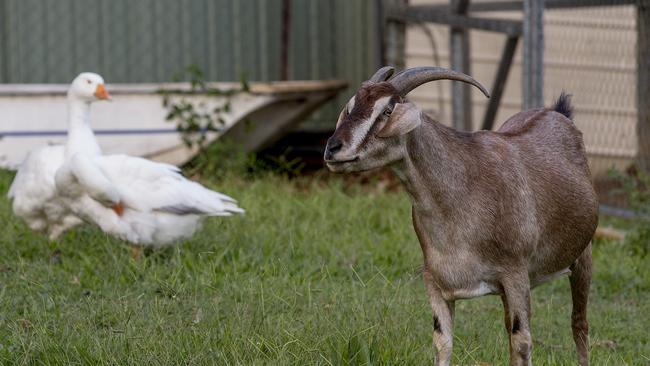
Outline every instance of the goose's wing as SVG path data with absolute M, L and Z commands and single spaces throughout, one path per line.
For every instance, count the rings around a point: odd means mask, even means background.
M 48 231 L 50 239 L 54 239 L 64 231 L 80 223 L 80 219 L 72 215 L 60 197 L 55 185 L 55 172 L 64 163 L 65 155 L 65 147 L 60 145 L 42 147 L 30 152 L 19 168 L 7 195 L 12 202 L 12 208 L 15 214 L 23 219 L 33 231 Z
M 54 146 L 47 146 L 31 151 L 20 166 L 7 194 L 8 198 L 12 199 L 29 196 L 38 197 L 45 197 L 54 194 L 55 190 L 54 179 L 54 175 L 57 169 L 63 164 L 65 148 L 59 144 Z
M 198 183 L 189 180 L 183 177 L 179 169 L 172 165 L 154 162 L 146 159 L 122 155 L 109 155 L 100 157 L 98 164 L 109 180 L 117 186 L 125 206 L 144 211 L 158 211 L 181 215 L 191 214 L 213 216 L 226 216 L 236 213 L 244 213 L 233 198 L 215 191 L 206 188 Z
M 42 207 L 44 203 L 53 198 L 56 194 L 54 179 L 55 172 L 63 163 L 65 150 L 63 146 L 58 145 L 43 147 L 30 152 L 19 168 L 15 177 L 10 187 L 7 195 L 9 199 L 13 200 L 14 211 L 17 213 L 33 210 Z
M 107 206 L 114 205 L 121 201 L 120 193 L 117 188 L 110 179 L 106 176 L 104 170 L 100 168 L 101 156 L 87 156 L 83 154 L 76 154 L 70 158 L 57 170 L 55 178 L 57 189 L 63 193 L 72 186 L 78 187 L 86 194 L 95 200 Z

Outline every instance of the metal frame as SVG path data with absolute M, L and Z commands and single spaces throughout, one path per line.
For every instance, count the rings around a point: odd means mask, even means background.
M 471 65 L 469 57 L 470 53 L 470 40 L 469 29 L 462 26 L 452 26 L 450 30 L 450 60 L 451 68 L 469 75 L 471 72 Z M 451 83 L 451 89 L 452 93 L 455 97 L 452 101 L 452 109 L 454 125 L 458 129 L 468 131 L 472 130 L 472 115 L 471 92 L 470 85 L 463 83 Z M 469 0 L 451 0 L 451 11 L 459 18 L 464 17 L 468 10 Z
M 638 0 L 637 11 L 637 100 L 638 114 L 637 133 L 638 145 L 637 162 L 638 166 L 646 172 L 650 172 L 650 67 L 650 0 Z
M 543 15 L 544 9 L 573 8 L 602 6 L 637 5 L 638 35 L 638 74 L 637 95 L 639 115 L 637 130 L 639 138 L 639 165 L 650 172 L 650 0 L 535 0 L 497 1 L 472 3 L 468 0 L 450 0 L 449 5 L 426 5 L 408 6 L 405 0 L 384 0 L 382 20 L 387 24 L 385 42 L 387 57 L 384 61 L 403 68 L 404 60 L 404 34 L 395 34 L 404 31 L 405 24 L 427 22 L 451 26 L 450 47 L 452 69 L 468 73 L 470 56 L 468 32 L 472 29 L 502 33 L 507 36 L 499 65 L 492 88 L 492 96 L 485 113 L 482 125 L 483 129 L 492 129 L 516 49 L 519 37 L 523 37 L 523 73 L 522 92 L 524 108 L 543 107 L 543 55 L 544 44 Z M 455 82 L 452 91 L 453 124 L 457 128 L 467 130 L 471 128 L 471 104 L 466 91 L 469 87 Z M 519 21 L 478 17 L 470 14 L 476 12 L 491 12 L 493 11 L 524 11 L 523 21 Z M 398 51 L 393 47 L 402 47 Z
M 523 79 L 522 83 L 523 101 L 523 108 L 527 109 L 543 107 L 544 103 L 544 89 L 543 87 L 544 75 L 543 55 L 544 51 L 544 25 L 543 21 L 544 5 L 544 0 L 524 0 L 523 19 Z
M 446 24 L 452 27 L 461 28 L 466 28 L 505 33 L 511 35 L 522 35 L 522 22 L 513 20 L 507 20 L 469 16 L 464 13 L 450 11 L 448 6 L 441 10 L 439 7 L 425 6 L 413 6 L 406 8 L 391 8 L 392 12 L 387 15 L 388 20 L 392 21 L 409 22 L 429 22 L 441 24 Z
M 545 9 L 575 8 L 586 7 L 607 6 L 632 5 L 645 0 L 545 0 Z M 524 7 L 524 0 L 517 1 L 500 1 L 473 3 L 469 5 L 468 12 L 472 13 L 477 12 L 508 11 L 523 11 Z M 423 5 L 419 6 L 415 6 L 411 7 L 426 11 L 443 11 L 449 8 L 447 5 Z
M 482 125 L 482 129 L 486 130 L 490 130 L 492 129 L 505 87 L 512 62 L 514 58 L 519 37 L 515 36 L 509 36 L 504 47 L 503 51 L 491 92 L 491 97 L 485 113 Z

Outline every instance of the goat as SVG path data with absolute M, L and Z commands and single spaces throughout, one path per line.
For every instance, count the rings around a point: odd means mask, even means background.
M 449 365 L 452 350 L 454 306 L 455 300 L 494 294 L 500 295 L 505 310 L 505 327 L 509 335 L 510 365 L 530 365 L 532 344 L 530 324 L 530 290 L 538 284 L 568 273 L 572 295 L 572 330 L 580 365 L 588 365 L 588 337 L 587 306 L 591 275 L 591 240 L 598 222 L 598 202 L 591 182 L 581 133 L 572 122 L 570 98 L 563 93 L 552 109 L 540 108 L 517 113 L 506 121 L 498 131 L 461 132 L 445 126 L 431 119 L 405 97 L 411 90 L 429 81 L 448 79 L 469 83 L 489 95 L 482 85 L 468 75 L 437 67 L 421 67 L 404 70 L 392 77 L 393 67 L 383 67 L 361 86 L 340 113 L 335 131 L 327 143 L 323 159 L 332 172 L 362 171 L 389 165 L 403 183 L 412 200 L 412 220 L 424 257 L 423 277 L 433 313 L 433 338 L 437 365 Z

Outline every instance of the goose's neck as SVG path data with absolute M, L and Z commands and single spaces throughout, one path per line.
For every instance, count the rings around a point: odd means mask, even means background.
M 90 103 L 70 98 L 68 98 L 68 110 L 69 116 L 68 135 L 66 147 L 66 157 L 70 157 L 77 153 L 82 153 L 88 155 L 100 155 L 101 151 L 90 125 Z

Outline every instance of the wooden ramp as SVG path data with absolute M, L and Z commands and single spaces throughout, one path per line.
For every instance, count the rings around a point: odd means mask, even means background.
M 250 83 L 248 92 L 236 92 L 229 97 L 189 93 L 191 87 L 186 83 L 152 84 L 110 84 L 106 86 L 114 100 L 110 102 L 97 102 L 92 105 L 91 123 L 105 154 L 120 153 L 144 157 L 177 165 L 183 164 L 193 157 L 197 150 L 186 147 L 173 122 L 165 120 L 167 113 L 160 90 L 174 91 L 170 97 L 171 102 L 184 98 L 208 112 L 229 102 L 229 112 L 221 114 L 223 125 L 219 132 L 208 132 L 207 137 L 208 144 L 219 138 L 226 138 L 242 146 L 247 151 L 255 151 L 269 146 L 295 127 L 303 118 L 332 98 L 348 85 L 343 80 L 323 80 L 318 81 L 293 81 L 262 83 Z M 49 84 L 0 84 L 0 167 L 14 169 L 21 163 L 28 152 L 40 146 L 65 143 L 67 122 L 66 92 L 69 85 Z M 241 83 L 209 83 L 209 87 L 225 92 L 241 90 Z

